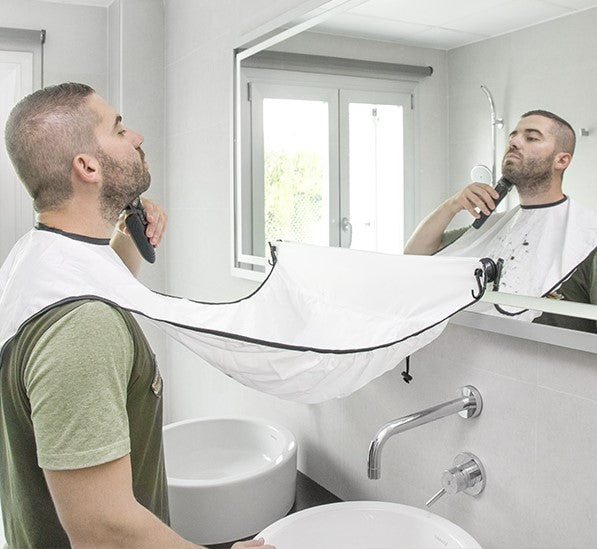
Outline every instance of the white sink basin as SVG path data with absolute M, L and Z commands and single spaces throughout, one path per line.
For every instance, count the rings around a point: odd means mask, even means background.
M 250 536 L 287 514 L 294 502 L 296 483 L 296 444 L 294 436 L 288 429 L 265 420 L 241 418 L 207 418 L 183 421 L 165 426 L 163 432 L 171 522 L 172 528 L 189 541 L 204 545 L 226 542 Z
M 480 545 L 465 531 L 448 520 L 418 508 L 394 503 L 369 501 L 336 503 L 310 508 L 285 517 L 263 530 L 257 537 L 264 537 L 267 543 L 275 545 L 280 549 L 464 549 L 481 549 Z

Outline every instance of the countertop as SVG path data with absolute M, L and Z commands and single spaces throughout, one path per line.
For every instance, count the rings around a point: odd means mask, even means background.
M 295 502 L 288 514 L 319 505 L 343 501 L 342 500 L 299 471 L 297 471 L 296 491 Z M 206 546 L 210 549 L 229 549 L 234 542 L 228 542 L 219 544 Z M 253 536 L 244 539 L 251 539 L 255 536 Z

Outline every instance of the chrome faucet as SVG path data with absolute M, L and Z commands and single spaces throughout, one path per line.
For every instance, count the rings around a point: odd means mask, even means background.
M 457 413 L 465 419 L 476 417 L 482 412 L 482 399 L 480 393 L 475 387 L 468 385 L 460 389 L 460 398 L 455 399 L 400 418 L 387 423 L 380 428 L 375 437 L 370 443 L 368 461 L 368 479 L 379 479 L 381 475 L 381 454 L 384 444 L 390 437 L 444 417 Z

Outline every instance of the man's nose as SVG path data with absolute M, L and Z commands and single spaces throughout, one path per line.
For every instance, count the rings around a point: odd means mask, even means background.
M 510 138 L 508 144 L 509 148 L 518 149 L 520 146 L 521 140 L 520 136 L 516 135 L 511 137 Z
M 127 134 L 135 148 L 139 148 L 144 141 L 144 137 L 140 134 L 130 129 L 127 129 Z

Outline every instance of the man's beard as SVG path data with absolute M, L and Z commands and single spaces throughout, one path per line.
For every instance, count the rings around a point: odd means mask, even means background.
M 126 205 L 149 188 L 151 177 L 143 161 L 144 156 L 141 150 L 139 161 L 128 160 L 118 162 L 100 149 L 96 155 L 101 166 L 103 183 L 100 199 L 100 205 L 102 216 L 105 220 L 112 224 L 116 223 L 120 214 Z
M 538 158 L 519 158 L 518 162 L 504 158 L 502 165 L 502 175 L 515 185 L 519 193 L 525 196 L 532 196 L 549 189 L 553 172 L 553 161 L 555 157 L 555 153 L 547 158 L 542 159 Z

